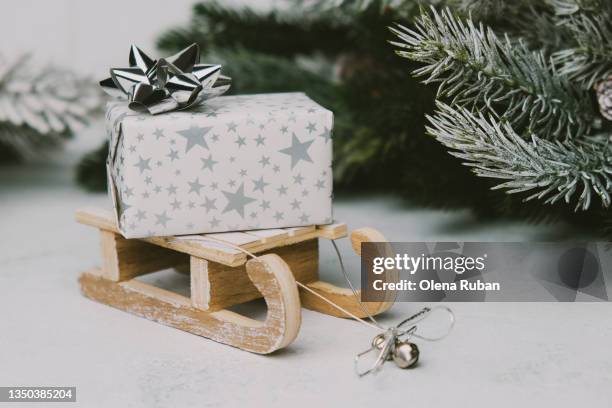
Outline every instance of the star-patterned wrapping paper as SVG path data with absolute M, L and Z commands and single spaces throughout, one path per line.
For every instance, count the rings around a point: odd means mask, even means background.
M 109 103 L 106 118 L 107 129 L 111 143 L 107 165 L 110 192 L 121 233 L 127 238 L 134 238 L 289 227 L 332 223 L 332 143 L 333 113 L 319 105 L 302 93 L 283 93 L 218 97 L 188 111 L 179 111 L 154 116 L 131 111 L 124 102 Z

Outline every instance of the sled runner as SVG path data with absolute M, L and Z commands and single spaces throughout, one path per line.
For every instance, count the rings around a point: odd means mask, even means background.
M 296 280 L 325 298 L 357 316 L 376 315 L 389 309 L 395 299 L 359 304 L 352 291 L 318 280 L 318 238 L 333 240 L 347 236 L 346 224 L 337 224 L 291 228 L 136 239 L 125 239 L 118 232 L 113 214 L 109 211 L 88 209 L 76 211 L 77 222 L 99 228 L 102 253 L 102 267 L 81 274 L 79 281 L 83 295 L 97 301 L 145 318 L 251 352 L 266 354 L 289 345 L 296 338 L 301 322 L 301 305 L 309 309 L 339 317 L 348 317 L 319 297 L 296 286 Z M 135 277 L 172 267 L 188 272 L 190 276 L 190 298 L 140 281 Z M 254 320 L 231 311 L 226 308 L 263 297 L 268 309 L 265 321 Z M 363 241 L 385 242 L 383 235 L 371 228 L 363 228 L 351 232 L 351 243 L 358 255 Z M 257 259 L 250 258 L 236 246 L 256 255 Z

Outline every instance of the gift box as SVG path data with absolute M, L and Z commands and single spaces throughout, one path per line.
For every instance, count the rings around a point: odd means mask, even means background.
M 107 166 L 110 194 L 121 233 L 127 238 L 133 238 L 288 227 L 330 223 L 332 219 L 332 142 L 333 114 L 301 93 L 285 93 L 218 97 L 185 111 L 175 111 L 154 115 L 132 111 L 126 102 L 109 103 L 106 118 L 110 144 Z

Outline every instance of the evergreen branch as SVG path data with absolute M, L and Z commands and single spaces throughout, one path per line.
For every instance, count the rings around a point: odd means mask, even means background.
M 612 7 L 608 0 L 546 0 L 554 7 L 556 15 L 563 17 L 567 17 L 580 12 L 598 12 L 604 10 L 610 11 Z
M 555 0 L 554 4 L 559 20 L 558 24 L 568 30 L 575 42 L 575 46 L 561 50 L 553 54 L 553 63 L 559 67 L 558 71 L 560 75 L 564 75 L 581 82 L 585 88 L 591 88 L 599 81 L 612 75 L 612 6 L 610 2 L 598 0 Z
M 26 125 L 16 125 L 7 121 L 0 121 L 0 164 L 7 162 L 18 162 L 24 159 L 31 159 L 59 146 L 70 134 L 65 133 L 59 133 L 51 132 L 47 134 L 42 134 L 34 128 Z
M 245 94 L 283 92 L 304 92 L 318 102 L 326 106 L 335 107 L 337 96 L 336 85 L 326 76 L 302 67 L 296 62 L 281 57 L 259 53 L 240 48 L 230 49 L 211 49 L 204 59 L 213 63 L 223 64 L 223 72 L 232 78 L 232 86 L 228 94 Z
M 315 53 L 332 54 L 343 48 L 348 41 L 350 27 L 347 16 L 332 12 L 304 15 L 303 10 L 293 9 L 283 11 L 273 10 L 265 12 L 245 7 L 238 8 L 225 6 L 215 1 L 206 1 L 195 5 L 193 9 L 194 13 L 191 23 L 185 28 L 181 27 L 166 32 L 158 40 L 157 44 L 160 49 L 167 51 L 178 50 L 194 42 L 198 43 L 204 52 L 210 49 L 242 48 L 262 53 L 290 58 L 298 55 Z M 315 42 L 312 38 L 324 38 L 325 42 Z
M 418 11 L 419 3 L 435 4 L 445 0 L 423 0 L 419 1 L 411 0 L 292 0 L 295 4 L 302 8 L 316 12 L 326 12 L 340 10 L 345 13 L 355 14 L 366 13 L 375 13 L 382 15 L 392 10 L 399 15 L 403 17 L 408 17 L 413 15 Z
M 476 26 L 470 17 L 464 22 L 453 15 L 448 8 L 439 14 L 432 6 L 430 15 L 424 11 L 417 20 L 415 30 L 398 25 L 390 30 L 400 39 L 391 43 L 400 48 L 396 53 L 405 58 L 423 63 L 424 66 L 413 71 L 413 75 L 425 78 L 424 83 L 439 83 L 438 97 L 453 97 L 451 101 L 477 110 L 486 107 L 517 129 L 526 129 L 525 134 L 536 133 L 547 139 L 581 137 L 589 130 L 594 116 L 592 103 L 586 92 L 573 88 L 567 79 L 557 74 L 541 52 L 532 52 L 521 41 L 512 43 L 508 37 L 501 41 L 491 28 L 483 25 Z
M 463 14 L 469 15 L 478 20 L 493 20 L 506 19 L 510 16 L 514 16 L 521 15 L 524 9 L 531 7 L 535 2 L 531 0 L 516 0 L 512 1 L 502 0 L 447 0 L 446 5 Z
M 536 0 L 516 0 L 512 1 L 502 0 L 447 0 L 445 4 L 463 16 L 470 17 L 475 21 L 481 22 L 492 27 L 496 33 L 508 33 L 511 38 L 515 37 L 522 38 L 531 49 L 541 49 L 547 54 L 560 48 L 563 43 L 567 46 L 567 39 L 565 33 L 556 26 L 555 11 L 548 1 Z
M 11 151 L 21 156 L 31 156 L 35 151 L 54 145 L 71 136 L 82 128 L 94 114 L 100 111 L 103 104 L 102 92 L 87 79 L 79 77 L 69 71 L 51 66 L 41 67 L 31 63 L 29 55 L 24 55 L 10 63 L 0 60 L 0 148 L 5 149 L 9 146 Z
M 507 189 L 507 193 L 533 192 L 524 200 L 543 199 L 548 205 L 563 200 L 568 203 L 573 200 L 577 200 L 576 209 L 589 209 L 593 196 L 599 196 L 604 207 L 610 206 L 610 192 L 612 188 L 612 152 L 607 140 L 596 138 L 586 138 L 580 141 L 551 142 L 532 135 L 531 141 L 525 140 L 514 131 L 510 124 L 499 122 L 491 115 L 488 119 L 481 113 L 476 115 L 461 107 L 455 109 L 443 103 L 438 103 L 438 109 L 434 117 L 428 116 L 430 124 L 426 130 L 446 147 L 452 150 L 451 154 L 465 161 L 464 165 L 471 166 L 477 176 L 506 180 L 493 189 Z

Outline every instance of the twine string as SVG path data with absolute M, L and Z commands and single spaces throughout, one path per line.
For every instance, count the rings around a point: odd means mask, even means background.
M 377 322 L 363 306 L 362 302 L 359 299 L 356 291 L 348 278 L 347 274 L 342 261 L 342 258 L 338 249 L 334 242 L 333 243 L 344 275 L 358 303 L 366 315 L 371 319 L 373 323 L 371 323 L 359 317 L 312 289 L 306 285 L 296 280 L 296 284 L 303 289 L 307 291 L 356 321 L 366 326 L 374 329 L 378 331 L 386 329 Z M 205 236 L 204 239 L 213 242 L 235 249 L 255 259 L 259 260 L 259 257 L 251 252 L 237 245 L 233 244 L 211 237 Z
M 437 341 L 447 336 L 453 328 L 455 321 L 454 314 L 451 309 L 445 306 L 436 306 L 432 308 L 427 307 L 403 320 L 395 326 L 385 327 L 377 321 L 362 303 L 356 289 L 352 284 L 347 272 L 340 252 L 334 240 L 331 240 L 339 262 L 341 271 L 358 305 L 370 321 L 364 319 L 359 317 L 302 283 L 296 280 L 296 284 L 301 288 L 317 297 L 354 320 L 367 327 L 374 329 L 379 333 L 377 336 L 384 336 L 384 342 L 379 346 L 373 343 L 371 347 L 355 356 L 355 372 L 360 377 L 379 371 L 386 360 L 392 351 L 395 344 L 400 338 L 405 336 L 417 338 L 428 341 Z M 435 310 L 444 310 L 450 315 L 450 324 L 447 332 L 438 337 L 428 337 L 417 334 L 417 324 Z M 233 244 L 211 237 L 202 237 L 206 240 L 235 249 L 259 261 L 259 257 L 247 250 L 237 245 Z M 370 368 L 364 371 L 359 371 L 359 362 L 361 358 L 373 351 L 378 351 L 376 360 Z M 403 330 L 401 328 L 410 322 L 410 327 Z
M 344 265 L 343 259 L 336 243 L 335 240 L 331 240 L 332 244 L 335 250 L 339 263 L 341 270 L 345 280 L 350 288 L 356 301 L 360 308 L 373 324 L 379 329 L 386 330 L 369 312 L 366 308 L 358 295 L 356 290 L 352 284 Z
M 375 330 L 379 333 L 382 331 L 386 332 L 393 331 L 396 337 L 408 335 L 427 341 L 435 341 L 440 340 L 448 335 L 454 326 L 455 322 L 455 316 L 451 309 L 445 306 L 426 307 L 405 319 L 395 326 L 384 326 L 376 320 L 362 303 L 356 290 L 349 279 L 348 274 L 345 268 L 341 254 L 334 240 L 331 240 L 339 261 L 341 271 L 355 298 L 361 309 L 371 322 L 359 317 L 302 283 L 296 280 L 297 285 L 359 323 Z M 436 310 L 444 310 L 449 314 L 450 322 L 447 332 L 437 337 L 429 337 L 420 335 L 416 333 L 417 328 L 416 324 L 424 319 Z M 214 238 L 206 236 L 204 239 L 239 251 L 254 259 L 259 260 L 259 257 L 253 253 L 237 245 Z M 399 329 L 408 323 L 411 323 L 410 327 L 404 330 Z

